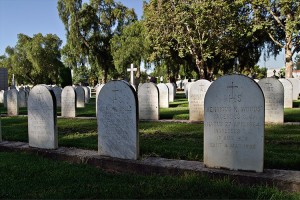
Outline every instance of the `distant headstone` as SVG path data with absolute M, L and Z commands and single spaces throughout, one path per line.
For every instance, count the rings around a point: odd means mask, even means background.
M 284 108 L 292 108 L 293 106 L 293 88 L 292 84 L 289 80 L 285 79 L 279 79 L 279 80 L 282 84 L 284 88 Z
M 208 89 L 211 84 L 211 82 L 207 80 L 201 79 L 192 84 L 189 94 L 189 120 L 192 121 L 204 121 L 204 101 L 205 95 Z
M 88 87 L 84 86 L 82 87 L 84 90 L 85 99 L 84 97 L 85 101 L 86 104 L 89 103 L 90 97 L 90 91 Z
M 186 84 L 185 82 L 184 89 L 184 90 L 186 98 L 188 98 L 188 94 L 190 87 L 192 83 L 193 82 L 187 82 Z
M 54 86 L 52 89 L 54 93 L 55 94 L 57 107 L 61 107 L 61 102 L 62 88 L 58 87 L 59 86 Z
M 28 100 L 28 128 L 29 146 L 34 147 L 46 149 L 54 149 L 58 148 L 58 139 L 57 126 L 56 105 L 56 101 L 54 93 L 50 87 L 43 85 L 35 85 L 32 89 L 29 95 Z
M 134 76 L 134 71 L 137 71 L 137 68 L 134 68 L 134 66 L 135 65 L 131 64 L 130 68 L 127 69 L 128 72 L 130 72 L 130 83 L 131 85 L 135 85 Z
M 243 170 L 261 172 L 263 171 L 264 153 L 264 96 L 262 91 L 255 81 L 243 75 L 226 75 L 213 82 L 206 93 L 204 107 L 205 105 L 204 128 L 204 163 L 205 167 L 222 168 L 233 170 Z
M 4 103 L 4 90 L 0 90 L 0 103 Z
M 157 86 L 153 83 L 143 83 L 139 88 L 138 92 L 139 110 L 139 119 L 142 120 L 159 120 L 159 92 Z
M 162 83 L 161 83 L 157 84 L 157 85 L 159 92 L 159 102 L 160 108 L 169 108 L 169 90 L 166 84 Z
M 100 92 L 102 88 L 105 84 L 100 84 L 96 89 L 96 116 L 97 114 L 97 108 L 98 102 L 97 104 L 98 100 L 98 97 Z
M 6 68 L 0 68 L 0 91 L 3 90 L 8 90 L 8 69 Z
M 300 84 L 300 80 L 297 78 L 287 78 L 287 80 L 288 80 L 292 83 L 293 87 L 293 100 L 298 100 L 299 94 Z
M 101 90 L 98 97 L 97 105 L 98 141 L 98 151 L 100 155 L 120 158 L 127 159 L 138 159 L 139 155 L 139 147 L 138 124 L 138 105 L 136 93 L 132 87 L 127 82 L 123 81 L 119 81 L 111 81 L 105 84 Z
M 174 102 L 175 95 L 176 91 L 176 87 L 174 87 L 173 83 L 166 83 L 167 86 L 169 90 L 169 102 Z
M 71 86 L 67 86 L 63 88 L 61 96 L 61 116 L 64 117 L 76 117 L 76 94 L 74 88 Z
M 84 87 L 78 86 L 77 86 L 75 90 L 76 94 L 76 107 L 79 108 L 84 108 L 85 106 L 85 92 L 83 88 Z
M 8 90 L 7 95 L 7 115 L 10 116 L 17 116 L 19 114 L 18 97 L 18 91 L 15 89 L 10 89 L 12 90 Z
M 5 108 L 7 108 L 7 95 L 8 91 L 6 90 L 4 90 L 3 99 L 3 103 Z
M 20 89 L 18 93 L 18 99 L 19 97 L 18 105 L 19 103 L 19 108 L 22 108 L 27 107 L 27 95 L 24 89 Z
M 283 86 L 281 82 L 275 78 L 262 78 L 258 83 L 262 90 L 265 98 L 265 122 L 270 123 L 283 123 L 284 121 L 284 90 Z

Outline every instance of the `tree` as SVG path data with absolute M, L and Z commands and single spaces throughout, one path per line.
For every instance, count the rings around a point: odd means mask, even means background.
M 22 34 L 18 34 L 18 39 L 17 43 L 15 47 L 6 47 L 6 55 L 2 62 L 5 62 L 9 70 L 9 74 L 14 74 L 19 83 L 24 83 L 36 85 L 37 84 L 58 84 L 62 82 L 65 84 L 69 83 L 70 81 L 66 80 L 67 76 L 66 75 L 67 70 L 61 61 L 60 47 L 62 43 L 58 36 L 52 34 L 48 34 L 44 36 L 40 33 L 33 35 L 32 38 L 26 35 Z
M 273 42 L 274 47 L 272 49 L 276 56 L 280 49 L 285 49 L 285 62 L 286 78 L 292 78 L 293 62 L 292 58 L 294 54 L 300 50 L 300 4 L 299 0 L 255 0 L 251 2 L 253 9 L 253 14 L 256 25 L 254 28 L 264 30 Z
M 60 18 L 65 26 L 67 39 L 67 43 L 63 50 L 65 57 L 65 62 L 67 62 L 69 66 L 75 67 L 82 66 L 82 62 L 88 57 L 88 62 L 92 69 L 92 71 L 98 72 L 98 76 L 102 75 L 102 81 L 106 83 L 109 71 L 114 71 L 113 58 L 111 54 L 110 41 L 114 35 L 120 34 L 123 27 L 131 23 L 137 19 L 136 15 L 132 9 L 129 9 L 120 3 L 117 3 L 113 0 L 90 0 L 89 4 L 87 3 L 82 4 L 82 0 L 75 0 L 71 1 L 67 0 L 58 0 L 58 6 L 57 6 Z

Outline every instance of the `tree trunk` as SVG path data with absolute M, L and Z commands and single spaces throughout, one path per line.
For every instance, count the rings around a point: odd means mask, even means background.
M 196 55 L 196 66 L 198 70 L 199 79 L 202 79 L 203 78 L 201 73 L 202 65 L 202 60 L 200 60 L 198 55 Z
M 292 55 L 293 57 L 292 48 L 292 42 L 288 40 L 288 38 L 286 39 L 285 54 L 285 78 L 292 78 L 293 74 L 292 76 L 293 68 L 293 64 Z

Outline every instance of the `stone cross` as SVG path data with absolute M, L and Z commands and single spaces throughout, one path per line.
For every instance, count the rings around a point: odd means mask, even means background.
M 131 64 L 131 67 L 126 70 L 129 71 L 130 71 L 131 78 L 130 79 L 131 85 L 134 85 L 134 71 L 137 71 L 137 68 L 135 68 L 134 69 L 133 64 Z
M 227 86 L 227 88 L 231 88 L 232 92 L 230 99 L 231 100 L 235 100 L 234 92 L 234 88 L 238 88 L 238 86 L 235 86 L 233 82 L 232 81 L 232 85 L 231 86 Z

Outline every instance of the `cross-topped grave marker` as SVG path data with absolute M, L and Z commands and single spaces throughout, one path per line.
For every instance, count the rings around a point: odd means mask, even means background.
M 133 64 L 131 64 L 131 67 L 126 70 L 129 72 L 130 72 L 130 78 L 131 76 L 130 81 L 131 85 L 134 85 L 134 71 L 137 71 L 137 68 L 135 68 L 134 69 Z

